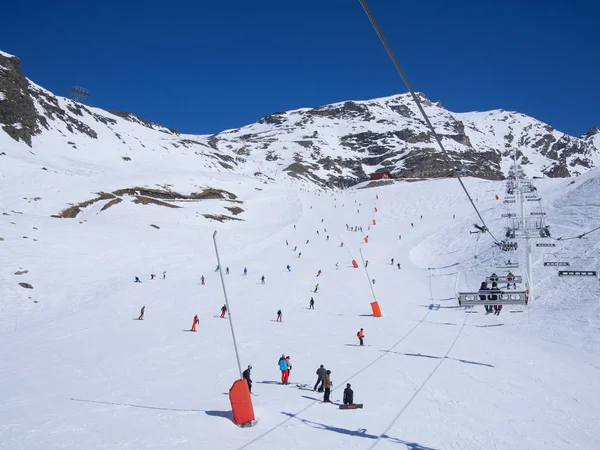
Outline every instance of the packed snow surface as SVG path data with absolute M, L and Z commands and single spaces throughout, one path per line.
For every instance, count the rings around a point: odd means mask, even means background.
M 484 275 L 508 258 L 522 262 L 516 273 L 524 276 L 524 242 L 511 254 L 499 252 L 489 234 L 470 234 L 478 220 L 456 180 L 429 180 L 332 193 L 227 174 L 207 174 L 191 171 L 105 172 L 70 160 L 69 175 L 43 171 L 20 159 L 10 159 L 13 176 L 4 176 L 1 186 L 0 253 L 2 295 L 0 325 L 0 448 L 13 449 L 334 449 L 600 449 L 600 332 L 598 278 L 558 278 L 556 267 L 543 267 L 543 261 L 565 259 L 575 268 L 598 269 L 599 234 L 590 234 L 587 239 L 533 241 L 558 243 L 555 248 L 533 248 L 533 298 L 529 307 L 505 307 L 499 316 L 484 314 L 483 308 L 459 308 L 454 292 L 456 280 L 475 291 Z M 131 197 L 102 212 L 100 203 L 88 206 L 74 219 L 50 218 L 70 203 L 92 198 L 97 191 L 169 182 L 177 192 L 192 192 L 197 186 L 223 188 L 239 196 L 242 221 L 213 222 L 201 214 L 222 212 L 222 201 L 180 202 L 181 209 L 131 203 Z M 570 184 L 570 180 L 540 180 L 538 187 L 554 237 L 573 237 L 599 224 L 596 170 Z M 215 229 L 223 268 L 229 267 L 230 275 L 224 275 L 242 366 L 252 365 L 254 411 L 258 422 L 253 428 L 239 428 L 232 422 L 228 391 L 239 375 L 228 321 L 217 317 L 224 302 L 212 238 Z M 464 179 L 493 235 L 504 238 L 504 183 Z M 320 363 L 332 371 L 332 401 L 339 402 L 346 383 L 352 383 L 356 403 L 364 403 L 363 410 L 341 411 L 312 389 Z M 281 385 L 277 361 L 282 354 L 292 356 L 291 382 L 309 385 L 307 389 Z M 372 318 L 373 293 L 384 317 Z M 366 347 L 357 346 L 356 332 L 364 327 Z M 196 333 L 189 331 L 195 314 L 201 319 Z M 277 309 L 283 310 L 283 323 L 275 322 Z M 561 199 L 576 196 L 577 208 Z M 362 227 L 363 232 L 348 231 L 346 225 Z M 144 320 L 137 320 L 142 306 L 146 306 Z M 315 299 L 315 310 L 308 310 L 310 297 Z M 369 263 L 366 271 L 360 253 Z

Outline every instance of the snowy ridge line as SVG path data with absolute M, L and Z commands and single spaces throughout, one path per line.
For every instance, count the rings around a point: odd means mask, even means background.
M 398 413 L 386 429 L 382 432 L 374 443 L 369 448 L 369 450 L 373 449 L 378 445 L 382 438 L 386 437 L 388 433 L 395 423 L 402 415 L 421 391 L 422 389 L 432 377 L 446 359 L 458 340 L 462 332 L 466 325 L 467 321 L 470 316 L 469 314 L 466 314 L 462 325 L 452 343 L 445 354 L 443 358 L 440 359 L 438 363 L 435 367 L 423 382 L 417 389 L 401 410 Z
M 424 323 L 431 310 L 428 310 L 422 318 L 417 323 L 417 324 L 406 333 L 392 346 L 388 349 L 382 351 L 382 354 L 345 380 L 338 384 L 331 390 L 332 392 L 343 386 L 357 376 L 390 353 L 420 326 Z M 242 450 L 257 442 L 264 437 L 277 429 L 291 420 L 297 418 L 300 420 L 297 416 L 310 408 L 316 404 L 322 402 L 319 400 L 314 400 L 314 401 L 296 413 L 292 414 L 286 419 L 265 432 L 251 441 L 238 448 L 237 450 Z

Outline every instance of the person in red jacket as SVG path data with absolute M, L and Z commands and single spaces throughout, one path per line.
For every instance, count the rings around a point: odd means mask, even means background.
M 197 331 L 196 328 L 199 323 L 199 320 L 198 315 L 195 315 L 193 320 L 193 324 L 192 327 L 190 331 L 196 332 Z
M 359 340 L 360 344 L 358 345 L 363 346 L 364 346 L 364 341 L 363 343 L 364 335 L 363 328 L 362 328 L 357 332 L 357 336 Z

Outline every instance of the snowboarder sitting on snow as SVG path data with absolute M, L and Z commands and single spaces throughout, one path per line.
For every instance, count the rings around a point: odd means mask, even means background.
M 136 276 L 135 279 L 134 283 L 135 282 L 141 283 L 141 279 L 140 281 L 139 277 Z
M 320 365 L 319 369 L 317 369 L 316 373 L 318 377 L 317 381 L 315 384 L 313 389 L 314 391 L 323 392 L 323 385 L 326 373 L 326 370 L 323 365 Z
M 154 280 L 156 276 L 155 274 L 151 274 L 151 280 Z
M 224 318 L 225 315 L 227 311 L 227 307 L 226 305 L 227 304 L 223 305 L 221 309 L 221 313 L 220 318 Z
M 281 322 L 282 320 L 282 312 L 280 308 L 277 312 L 277 317 L 276 321 Z
M 353 397 L 353 391 L 351 388 L 351 384 L 347 382 L 343 395 L 343 404 L 347 405 L 351 405 L 354 404 Z
M 251 393 L 252 385 L 252 381 L 250 377 L 250 374 L 252 367 L 251 365 L 248 365 L 247 369 L 243 371 L 243 378 L 246 379 L 248 386 L 250 394 Z
M 140 316 L 139 315 L 138 320 L 143 320 L 145 311 L 145 307 L 144 305 L 141 309 Z

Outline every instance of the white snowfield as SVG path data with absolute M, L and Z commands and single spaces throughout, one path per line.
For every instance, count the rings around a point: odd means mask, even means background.
M 489 234 L 471 234 L 478 221 L 456 179 L 397 183 L 391 186 L 321 193 L 287 183 L 264 183 L 251 177 L 144 166 L 116 171 L 63 159 L 43 171 L 35 164 L 12 156 L 0 187 L 0 281 L 0 448 L 5 449 L 386 449 L 600 449 L 600 313 L 598 278 L 558 278 L 556 267 L 543 267 L 543 261 L 570 260 L 572 269 L 598 269 L 599 231 L 583 239 L 533 241 L 557 243 L 556 248 L 534 248 L 534 295 L 529 307 L 505 307 L 499 316 L 484 314 L 483 308 L 459 308 L 454 291 L 456 276 L 475 291 L 488 269 L 508 259 L 522 262 L 515 274 L 524 275 L 524 241 L 516 252 L 498 252 Z M 201 216 L 205 213 L 223 214 L 224 201 L 179 202 L 180 209 L 131 203 L 131 197 L 101 213 L 102 202 L 87 207 L 74 219 L 50 218 L 71 203 L 93 198 L 94 192 L 159 183 L 186 194 L 207 186 L 229 190 L 242 201 L 241 222 L 213 222 Z M 573 237 L 600 224 L 598 197 L 600 172 L 596 169 L 574 180 L 536 180 L 553 237 Z M 224 302 L 211 237 L 216 229 L 223 266 L 232 272 L 224 275 L 243 368 L 252 364 L 253 402 L 258 423 L 252 428 L 238 428 L 232 421 L 227 391 L 239 376 L 228 321 L 217 317 Z M 465 183 L 495 237 L 504 238 L 504 183 L 467 178 Z M 341 411 L 312 389 L 320 363 L 331 370 L 333 402 L 340 402 L 345 384 L 351 382 L 356 403 L 364 403 L 363 410 Z M 283 354 L 292 356 L 291 382 L 309 384 L 308 389 L 279 385 L 278 358 Z M 384 316 L 371 317 L 372 286 Z M 366 347 L 358 347 L 356 332 L 364 327 Z M 189 332 L 195 313 L 201 318 L 197 333 Z M 360 251 L 369 262 L 367 275 L 360 258 Z M 346 230 L 346 226 L 363 226 L 363 233 Z M 277 309 L 283 310 L 283 323 L 275 322 Z M 353 257 L 361 263 L 359 270 L 351 267 Z M 137 320 L 142 306 L 146 306 L 144 320 Z M 315 299 L 315 310 L 308 310 L 310 297 Z

